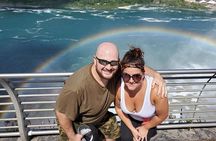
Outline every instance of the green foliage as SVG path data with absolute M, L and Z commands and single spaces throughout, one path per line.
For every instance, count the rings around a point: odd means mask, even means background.
M 90 8 L 88 7 L 99 9 L 111 9 L 116 8 L 120 6 L 124 6 L 136 4 L 150 4 L 154 1 L 152 0 L 77 0 L 74 2 L 72 2 L 66 6 L 69 6 L 67 7 L 72 6 L 86 8 Z
M 18 3 L 20 4 L 37 6 L 48 7 L 58 7 L 62 8 L 69 7 L 90 8 L 105 9 L 112 9 L 117 7 L 122 6 L 137 4 L 152 5 L 152 3 L 155 7 L 155 4 L 159 6 L 170 6 L 178 8 L 182 8 L 199 9 L 203 9 L 204 7 L 203 5 L 195 3 L 188 3 L 183 0 L 1 0 L 1 2 L 13 3 L 14 4 Z
M 184 0 L 161 0 L 160 3 L 165 4 L 171 6 L 179 6 L 177 7 L 184 5 L 185 1 L 184 3 Z
M 206 8 L 202 5 L 198 3 L 192 3 L 186 2 L 183 0 L 156 0 L 159 1 L 160 4 L 163 4 L 168 6 L 172 6 L 178 8 L 182 8 L 197 9 L 204 9 Z

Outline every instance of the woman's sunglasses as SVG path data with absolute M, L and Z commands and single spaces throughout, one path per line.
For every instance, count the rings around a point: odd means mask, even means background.
M 105 66 L 109 64 L 112 66 L 116 66 L 119 65 L 119 61 L 109 61 L 102 59 L 97 58 L 99 57 L 95 57 L 101 65 Z
M 130 75 L 126 73 L 122 73 L 122 77 L 124 82 L 126 83 L 129 82 L 130 79 L 132 78 L 135 83 L 137 83 L 141 81 L 142 77 L 142 75 L 140 74 L 136 74 Z

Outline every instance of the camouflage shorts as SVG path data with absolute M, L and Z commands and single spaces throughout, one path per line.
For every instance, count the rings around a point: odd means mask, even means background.
M 117 122 L 115 115 L 111 113 L 107 113 L 109 114 L 109 117 L 107 121 L 105 122 L 100 126 L 98 128 L 100 131 L 105 137 L 105 138 L 112 139 L 116 139 L 120 137 L 120 128 Z
M 106 115 L 106 119 L 108 119 L 99 125 L 95 125 L 95 126 L 99 131 L 100 135 L 100 139 L 98 140 L 103 140 L 104 138 L 111 139 L 116 139 L 120 137 L 120 128 L 117 122 L 115 115 L 109 112 Z M 60 126 L 58 126 L 59 128 L 59 132 L 60 136 L 59 141 L 68 141 L 68 140 L 67 136 L 63 130 Z M 77 129 L 81 124 L 75 123 L 73 123 L 73 124 L 74 129 L 75 127 L 75 132 Z

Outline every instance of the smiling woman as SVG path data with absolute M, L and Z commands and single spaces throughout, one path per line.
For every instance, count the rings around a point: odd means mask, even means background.
M 121 63 L 122 68 L 121 69 L 123 81 L 119 82 L 119 83 L 115 100 L 115 108 L 117 113 L 121 120 L 121 139 L 125 141 L 126 140 L 149 141 L 152 137 L 156 135 L 156 126 L 163 122 L 167 118 L 168 114 L 168 98 L 161 98 L 158 96 L 156 94 L 158 87 L 152 87 L 152 77 L 145 75 L 144 66 L 145 65 L 143 57 L 144 57 L 142 51 L 138 48 L 133 48 L 127 51 L 122 60 Z

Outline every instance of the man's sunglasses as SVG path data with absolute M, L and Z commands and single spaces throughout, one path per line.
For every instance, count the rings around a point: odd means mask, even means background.
M 129 82 L 130 79 L 132 78 L 135 83 L 137 83 L 141 81 L 142 77 L 142 75 L 140 74 L 136 74 L 130 75 L 126 73 L 122 73 L 122 77 L 124 82 L 126 83 Z
M 119 61 L 109 61 L 102 59 L 97 58 L 99 57 L 93 57 L 96 58 L 101 65 L 105 66 L 109 64 L 112 66 L 116 66 L 119 65 Z

